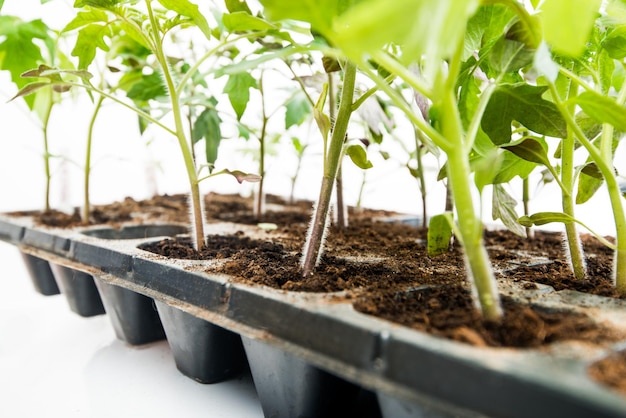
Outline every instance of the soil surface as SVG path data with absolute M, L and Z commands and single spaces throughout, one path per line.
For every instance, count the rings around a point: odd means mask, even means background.
M 310 201 L 288 206 L 279 198 L 269 197 L 268 213 L 259 217 L 252 215 L 252 201 L 238 196 L 209 194 L 205 201 L 208 222 L 229 221 L 246 225 L 273 224 L 275 228 L 249 237 L 243 232 L 227 235 L 208 235 L 206 248 L 196 252 L 189 239 L 169 239 L 145 245 L 143 249 L 173 258 L 194 259 L 223 259 L 211 272 L 227 273 L 238 280 L 290 291 L 319 292 L 342 292 L 337 297 L 352 299 L 355 309 L 443 337 L 478 346 L 536 347 L 562 340 L 580 340 L 602 344 L 625 337 L 583 315 L 549 310 L 503 297 L 505 320 L 500 325 L 484 321 L 472 304 L 459 245 L 452 244 L 448 253 L 430 258 L 426 250 L 427 230 L 399 222 L 380 221 L 395 214 L 379 211 L 350 211 L 350 225 L 344 229 L 331 225 L 321 262 L 312 275 L 302 279 L 299 263 L 312 207 Z M 535 288 L 535 283 L 550 285 L 557 290 L 569 289 L 616 298 L 624 298 L 614 290 L 611 277 L 612 251 L 590 236 L 581 237 L 587 258 L 588 279 L 583 282 L 574 279 L 563 251 L 561 234 L 536 230 L 534 239 L 525 239 L 503 230 L 487 230 L 485 234 L 485 243 L 498 278 L 523 283 L 526 288 Z M 139 202 L 129 198 L 118 204 L 94 207 L 90 224 L 99 223 L 144 222 L 154 220 L 187 223 L 186 195 L 157 197 Z M 38 218 L 42 224 L 61 227 L 84 225 L 77 213 L 70 215 L 47 212 Z M 608 369 L 626 369 L 626 354 L 606 366 L 601 362 L 591 370 L 593 376 L 612 385 L 617 376 L 626 374 L 607 372 L 606 380 L 599 377 Z

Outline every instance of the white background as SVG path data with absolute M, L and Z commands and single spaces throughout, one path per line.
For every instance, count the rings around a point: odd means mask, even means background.
M 214 385 L 200 385 L 177 372 L 166 341 L 139 348 L 130 347 L 116 340 L 107 316 L 85 319 L 71 313 L 62 296 L 46 297 L 35 294 L 15 249 L 0 242 L 0 259 L 3 263 L 0 292 L 3 298 L 0 308 L 0 417 L 108 417 L 113 416 L 258 417 L 262 415 L 249 375 Z M 175 141 L 154 131 L 140 138 L 133 114 L 106 105 L 98 122 L 93 152 L 92 201 L 97 204 L 111 202 L 129 196 L 139 199 L 158 193 L 185 193 L 186 186 L 182 161 Z M 16 93 L 6 74 L 0 74 L 0 211 L 42 208 L 44 184 L 41 157 L 41 135 L 36 121 L 19 102 L 4 103 Z M 87 123 L 92 104 L 85 98 L 65 102 L 55 110 L 50 128 L 51 153 L 64 157 L 53 159 L 52 207 L 65 210 L 81 204 L 81 169 Z M 420 213 L 420 199 L 417 184 L 402 167 L 405 161 L 395 160 L 384 162 L 376 160 L 374 169 L 370 170 L 364 197 L 364 206 L 414 213 Z M 614 233 L 606 194 L 602 189 L 592 202 L 579 207 L 578 216 L 603 235 Z M 269 192 L 286 195 L 289 190 L 289 177 L 295 168 L 294 159 L 281 148 L 276 156 L 270 157 L 267 188 Z M 3 14 L 18 14 L 26 19 L 41 17 L 63 23 L 68 18 L 50 4 L 42 6 L 35 0 L 6 0 Z M 239 149 L 254 148 L 256 143 L 231 140 L 224 142 L 218 166 L 254 172 L 255 163 L 251 157 L 242 158 Z M 314 198 L 318 191 L 320 167 L 316 144 L 305 162 L 297 197 Z M 551 185 L 533 190 L 532 211 L 559 210 L 557 189 Z M 203 183 L 203 190 L 252 193 L 252 185 L 238 186 L 232 178 L 219 178 Z M 345 170 L 348 203 L 355 204 L 362 175 L 350 163 Z M 443 205 L 443 187 L 432 182 L 429 197 L 431 214 L 440 211 Z M 431 158 L 429 162 L 429 178 L 434 180 L 439 164 Z M 625 171 L 623 145 L 618 151 L 618 170 Z M 487 196 L 483 216 L 486 223 L 491 221 Z M 71 13 L 70 1 L 66 13 Z

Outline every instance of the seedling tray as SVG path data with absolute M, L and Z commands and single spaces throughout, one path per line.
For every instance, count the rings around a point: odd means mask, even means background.
M 92 275 L 105 284 L 119 287 L 154 300 L 160 306 L 174 308 L 195 320 L 199 319 L 243 338 L 250 363 L 253 357 L 247 349 L 255 342 L 284 354 L 287 358 L 366 390 L 377 392 L 384 417 L 420 416 L 425 413 L 441 416 L 546 417 L 626 417 L 626 399 L 589 378 L 586 371 L 591 363 L 625 347 L 626 341 L 601 349 L 578 344 L 558 344 L 547 349 L 480 348 L 436 337 L 357 312 L 353 309 L 351 300 L 339 294 L 296 293 L 236 282 L 230 277 L 205 273 L 207 262 L 168 259 L 139 249 L 140 245 L 185 231 L 181 225 L 126 226 L 119 229 L 88 228 L 67 230 L 35 226 L 30 217 L 0 216 L 0 239 L 15 245 L 24 253 Z M 502 292 L 548 307 L 589 313 L 626 330 L 626 302 L 566 291 L 558 292 L 546 287 L 530 291 L 517 284 L 502 285 Z M 260 398 L 266 415 L 286 416 L 293 409 L 277 407 L 275 399 Z M 250 227 L 227 223 L 210 224 L 208 234 L 227 233 Z M 261 384 L 253 370 L 263 370 L 262 364 L 249 364 L 256 383 Z M 183 373 L 198 380 L 188 368 L 179 366 Z M 177 337 L 166 329 L 168 339 Z M 263 356 L 253 361 L 265 361 Z

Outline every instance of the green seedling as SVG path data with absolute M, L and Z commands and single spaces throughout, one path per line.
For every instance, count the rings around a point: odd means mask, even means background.
M 169 103 L 169 112 L 173 119 L 174 128 L 169 127 L 146 111 L 130 103 L 91 84 L 87 75 L 83 73 L 81 83 L 64 80 L 52 80 L 47 84 L 56 87 L 79 87 L 112 100 L 133 111 L 153 125 L 158 126 L 176 138 L 182 155 L 190 190 L 190 204 L 194 245 L 199 250 L 205 245 L 204 236 L 204 219 L 199 188 L 199 183 L 205 179 L 221 174 L 230 174 L 240 181 L 259 181 L 259 176 L 226 169 L 216 172 L 210 170 L 208 174 L 203 174 L 194 159 L 192 149 L 193 143 L 185 129 L 183 114 L 183 94 L 187 85 L 205 61 L 232 46 L 236 41 L 257 35 L 252 34 L 227 36 L 211 30 L 207 21 L 196 5 L 186 0 L 179 1 L 159 0 L 159 5 L 164 9 L 155 9 L 151 0 L 129 3 L 125 1 L 109 0 L 78 0 L 74 5 L 80 9 L 75 19 L 68 25 L 73 29 L 80 29 L 75 50 L 79 58 L 79 68 L 87 68 L 96 56 L 97 49 L 107 50 L 109 47 L 106 40 L 121 32 L 126 33 L 149 50 L 157 65 L 158 73 L 152 73 L 163 81 L 160 88 L 165 90 Z M 217 44 L 210 48 L 206 53 L 190 66 L 183 76 L 179 78 L 174 77 L 171 58 L 165 54 L 165 46 L 169 34 L 173 29 L 191 26 L 198 28 L 209 42 L 217 35 Z M 18 95 L 25 95 L 30 92 L 27 85 Z M 38 89 L 46 86 L 40 84 L 30 88 Z M 146 82 L 147 75 L 139 82 Z

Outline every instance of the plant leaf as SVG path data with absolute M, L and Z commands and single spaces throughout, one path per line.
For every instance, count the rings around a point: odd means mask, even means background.
M 428 0 L 424 1 L 406 0 L 366 0 L 359 2 L 335 19 L 333 27 L 334 32 L 332 41 L 357 62 L 367 53 L 378 50 L 385 45 L 394 44 L 402 47 L 402 58 L 405 63 L 413 62 L 422 56 L 426 65 L 424 72 L 426 79 L 431 79 L 440 66 L 441 60 L 451 56 L 457 47 L 457 41 L 462 39 L 469 19 L 477 10 L 480 2 L 476 0 Z
M 96 57 L 96 49 L 99 48 L 104 51 L 108 51 L 109 47 L 105 41 L 105 37 L 110 35 L 110 29 L 108 26 L 99 24 L 91 24 L 79 30 L 75 45 L 71 53 L 72 56 L 80 58 L 78 68 L 86 70 Z
M 45 43 L 51 56 L 55 53 L 54 41 L 51 35 L 50 29 L 40 20 L 25 22 L 17 17 L 11 16 L 0 16 L 0 69 L 8 71 L 11 75 L 12 82 L 17 86 L 18 90 L 28 84 L 28 80 L 24 80 L 20 75 L 29 69 L 34 68 L 46 61 L 43 56 L 42 49 L 38 43 L 40 39 Z M 34 104 L 34 97 L 29 97 L 25 96 L 24 99 L 29 108 L 32 109 Z
M 486 185 L 492 184 L 500 168 L 500 165 L 504 157 L 495 150 L 493 150 L 487 154 L 479 156 L 472 166 L 472 170 L 474 171 L 474 181 L 480 194 Z
M 505 34 L 506 39 L 522 42 L 531 48 L 535 49 L 540 45 L 542 38 L 542 34 L 541 23 L 537 17 L 537 16 L 532 15 L 527 19 L 521 19 L 514 23 Z
M 338 16 L 356 0 L 304 0 L 289 2 L 281 0 L 260 0 L 264 7 L 264 12 L 269 19 L 277 21 L 287 19 L 297 20 L 310 23 L 313 29 L 327 36 L 331 34 L 334 19 Z
M 261 31 L 275 29 L 277 27 L 263 19 L 253 16 L 246 12 L 234 12 L 232 13 L 223 15 L 222 19 L 225 26 L 230 32 Z
M 249 88 L 258 88 L 257 82 L 248 72 L 242 72 L 229 75 L 228 80 L 224 88 L 224 93 L 228 95 L 231 104 L 236 113 L 238 121 L 240 120 L 246 108 L 249 101 L 250 95 Z
M 193 131 L 192 140 L 194 144 L 203 139 L 205 140 L 205 154 L 207 162 L 211 168 L 217 160 L 219 146 L 222 138 L 221 129 L 221 119 L 215 108 L 206 108 L 197 118 L 194 123 L 194 127 Z
M 542 98 L 542 94 L 546 91 L 547 87 L 534 86 L 523 83 L 501 85 L 494 92 L 485 110 L 481 123 L 482 127 L 494 144 L 501 145 L 510 142 L 512 133 L 511 126 L 514 120 L 520 123 L 530 130 L 539 134 L 561 138 L 567 136 L 566 123 L 555 104 Z
M 285 107 L 286 111 L 285 116 L 285 129 L 288 129 L 292 126 L 302 124 L 311 113 L 312 107 L 303 92 L 300 91 L 292 97 L 286 102 Z
M 546 148 L 543 144 L 534 138 L 527 137 L 516 143 L 508 145 L 503 145 L 502 148 L 511 152 L 521 158 L 527 161 L 547 166 L 551 166 L 551 165 Z
M 373 167 L 372 163 L 367 157 L 367 153 L 365 149 L 362 145 L 354 144 L 347 146 L 345 152 L 356 166 L 362 169 L 368 169 Z
M 238 0 L 225 0 L 225 4 L 227 8 L 227 9 L 230 13 L 239 12 L 244 12 L 249 14 L 253 14 L 252 13 L 247 4 L 246 1 Z
M 503 73 L 514 72 L 532 63 L 535 51 L 522 42 L 502 38 L 496 42 L 489 55 L 489 60 L 491 67 L 499 73 Z
M 167 9 L 175 12 L 181 15 L 192 19 L 195 24 L 203 33 L 207 39 L 211 39 L 211 30 L 207 20 L 199 10 L 198 6 L 187 0 L 157 0 L 161 5 Z
M 328 93 L 328 84 L 324 83 L 322 91 L 314 107 L 313 112 L 315 120 L 322 135 L 324 141 L 326 144 L 331 127 L 331 123 L 330 119 L 327 115 L 323 113 L 324 106 Z
M 140 81 L 132 85 L 132 86 L 127 92 L 127 97 L 136 102 L 145 102 L 161 97 L 167 96 L 167 90 L 159 73 L 155 72 L 151 74 L 142 76 Z
M 237 170 L 231 170 L 225 169 L 220 172 L 215 174 L 227 174 L 233 176 L 241 185 L 244 181 L 251 182 L 257 182 L 261 180 L 261 176 L 257 175 L 258 174 L 247 173 Z
M 33 82 L 28 84 L 27 84 L 16 93 L 9 101 L 13 101 L 15 99 L 19 97 L 23 97 L 34 93 L 42 88 L 52 86 L 52 83 L 48 82 Z
M 489 5 L 482 5 L 475 14 L 469 21 L 467 26 L 464 59 L 468 59 L 478 49 L 491 47 L 502 35 L 505 31 L 506 27 L 515 16 L 514 12 L 509 8 L 502 4 L 493 4 Z
M 440 255 L 448 252 L 453 232 L 453 214 L 449 212 L 444 213 L 433 216 L 430 220 L 428 229 L 427 244 L 428 255 L 432 257 Z
M 557 51 L 562 54 L 573 57 L 578 57 L 583 53 L 586 44 L 599 11 L 602 1 L 600 0 L 545 0 L 541 7 L 541 12 L 540 16 L 542 20 L 545 40 Z
M 493 220 L 500 219 L 506 227 L 508 229 L 512 232 L 522 237 L 526 237 L 526 232 L 522 225 L 518 221 L 518 216 L 515 209 L 517 205 L 517 201 L 507 192 L 502 184 L 494 184 L 493 188 L 492 203 L 492 216 Z
M 117 5 L 117 4 L 121 3 L 126 0 L 76 0 L 74 4 L 75 8 L 87 6 L 106 9 L 111 9 Z
M 62 30 L 61 32 L 68 32 L 91 24 L 96 23 L 104 23 L 108 22 L 108 17 L 107 13 L 101 10 L 97 9 L 90 9 L 87 11 L 81 11 L 77 13 L 73 20 L 68 23 Z
M 525 227 L 539 226 L 557 222 L 568 224 L 576 221 L 575 219 L 569 215 L 559 212 L 541 212 L 528 216 L 523 216 L 518 219 L 518 222 Z
M 626 55 L 626 27 L 622 26 L 615 27 L 617 28 L 609 30 L 607 34 L 601 44 L 602 48 L 606 51 L 611 58 L 618 60 L 622 60 Z
M 604 179 L 602 175 L 599 171 L 595 163 L 589 163 L 581 170 L 578 181 L 578 186 L 575 203 L 578 204 L 582 204 L 588 201 L 594 195 L 604 182 Z
M 494 184 L 510 182 L 514 177 L 518 176 L 521 178 L 527 178 L 530 173 L 535 169 L 536 165 L 523 159 L 518 157 L 512 153 L 504 153 L 504 157 L 501 163 L 499 171 L 493 181 Z
M 626 107 L 620 106 L 611 98 L 600 94 L 594 91 L 586 91 L 575 97 L 574 102 L 588 115 L 595 120 L 602 123 L 608 123 L 614 126 L 618 131 L 626 132 Z

